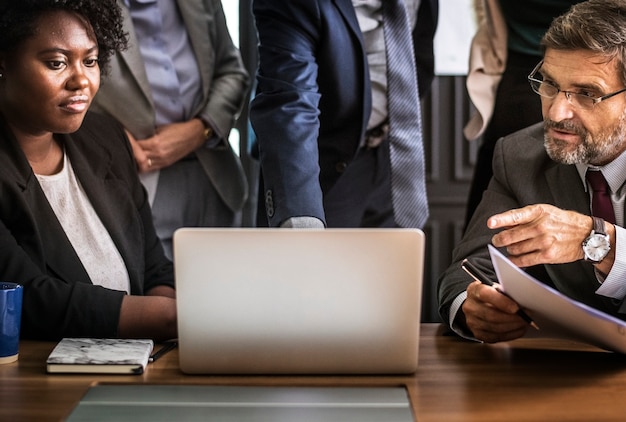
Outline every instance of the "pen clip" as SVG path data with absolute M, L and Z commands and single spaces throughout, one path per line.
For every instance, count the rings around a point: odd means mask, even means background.
M 492 286 L 497 283 L 493 281 L 485 274 L 470 261 L 466 257 L 461 264 L 462 269 L 468 274 L 476 281 L 478 281 L 485 285 Z
M 468 259 L 464 259 L 461 265 L 462 268 L 470 277 L 474 279 L 474 281 L 480 281 L 467 267 L 465 264 L 465 263 L 467 260 Z

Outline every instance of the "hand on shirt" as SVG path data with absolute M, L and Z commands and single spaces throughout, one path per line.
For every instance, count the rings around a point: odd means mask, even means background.
M 186 122 L 170 124 L 158 127 L 155 134 L 151 137 L 143 140 L 137 140 L 127 132 L 134 153 L 138 168 L 140 173 L 157 170 L 170 166 L 203 145 L 205 141 L 204 134 L 204 123 L 199 119 L 195 118 Z

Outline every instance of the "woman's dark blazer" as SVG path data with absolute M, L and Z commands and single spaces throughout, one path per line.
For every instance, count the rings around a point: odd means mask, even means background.
M 55 339 L 71 336 L 113 337 L 117 335 L 120 308 L 124 293 L 93 285 L 48 202 L 25 156 L 4 121 L 0 120 L 0 280 L 24 284 L 24 294 L 21 338 Z M 131 295 L 141 295 L 157 285 L 174 286 L 172 264 L 164 255 L 153 226 L 150 207 L 144 190 L 138 178 L 134 160 L 128 140 L 120 126 L 111 119 L 89 112 L 80 129 L 70 135 L 55 135 L 64 147 L 80 183 L 99 217 L 111 236 L 125 263 L 130 277 Z

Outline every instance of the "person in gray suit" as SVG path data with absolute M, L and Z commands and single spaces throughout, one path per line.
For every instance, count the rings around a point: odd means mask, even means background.
M 453 263 L 441 276 L 438 287 L 440 315 L 458 335 L 487 342 L 508 341 L 522 336 L 529 327 L 516 313 L 519 308 L 515 302 L 491 287 L 475 281 L 461 269 L 462 260 L 469 257 L 487 274 L 495 279 L 487 248 L 489 243 L 502 250 L 514 264 L 571 298 L 622 319 L 626 319 L 626 231 L 624 227 L 624 213 L 626 166 L 626 3 L 618 0 L 591 0 L 576 5 L 552 23 L 542 40 L 543 58 L 528 77 L 532 89 L 540 96 L 544 121 L 501 139 L 496 145 L 493 163 L 494 175 L 460 243 L 453 252 Z M 597 202 L 599 195 L 587 180 L 589 170 L 598 177 L 598 170 L 608 182 L 610 199 L 606 205 L 611 212 L 601 215 Z M 589 240 L 595 240 L 595 247 L 591 249 Z
M 91 109 L 111 115 L 124 126 L 129 135 L 142 181 L 148 192 L 156 228 L 168 256 L 172 256 L 171 238 L 174 231 L 181 226 L 238 226 L 247 193 L 246 181 L 239 159 L 228 144 L 228 136 L 247 94 L 249 79 L 238 50 L 232 43 L 220 0 L 118 0 L 124 15 L 124 30 L 130 34 L 130 49 L 116 54 L 112 59 L 110 75 L 103 83 Z

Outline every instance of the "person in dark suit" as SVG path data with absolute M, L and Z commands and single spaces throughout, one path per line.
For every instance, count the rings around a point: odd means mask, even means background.
M 261 169 L 258 224 L 274 227 L 395 227 L 391 203 L 388 141 L 386 137 L 387 103 L 385 73 L 385 53 L 380 0 L 254 0 L 253 9 L 259 37 L 259 64 L 256 94 L 251 104 L 250 120 L 258 141 Z M 434 74 L 433 40 L 438 14 L 438 2 L 434 0 L 409 0 L 405 2 L 412 27 L 420 96 L 425 96 Z
M 231 148 L 228 137 L 246 97 L 249 79 L 238 50 L 231 40 L 220 0 L 178 0 L 158 1 L 118 0 L 123 16 L 124 30 L 129 33 L 129 48 L 114 55 L 111 60 L 111 69 L 93 103 L 92 109 L 112 116 L 128 130 L 141 179 L 149 194 L 155 225 L 168 257 L 172 258 L 172 235 L 179 227 L 225 227 L 241 225 L 241 211 L 248 194 L 248 187 L 239 158 Z
M 553 19 L 566 11 L 581 0 L 528 0 L 523 2 L 503 0 L 473 0 L 476 14 L 481 17 L 477 33 L 473 39 L 470 55 L 470 69 L 467 79 L 467 90 L 476 111 L 464 129 L 465 136 L 471 141 L 480 141 L 467 203 L 465 224 L 466 226 L 487 187 L 492 175 L 491 167 L 494 147 L 497 140 L 516 131 L 541 121 L 541 104 L 526 82 L 526 77 L 541 58 L 540 40 Z
M 531 87 L 541 98 L 543 122 L 517 132 L 497 142 L 494 153 L 493 176 L 460 244 L 453 251 L 453 263 L 440 277 L 438 289 L 441 316 L 459 335 L 488 342 L 511 340 L 523 336 L 528 326 L 516 313 L 519 305 L 492 287 L 474 281 L 461 269 L 461 260 L 470 257 L 495 280 L 487 248 L 489 243 L 502 250 L 514 264 L 571 298 L 626 320 L 626 237 L 624 208 L 626 167 L 626 4 L 621 0 L 590 0 L 576 5 L 552 23 L 542 40 L 543 58 L 528 77 Z M 588 173 L 598 177 L 598 171 L 607 180 L 610 195 L 605 204 L 612 212 L 602 214 L 597 201 L 603 196 L 593 190 Z M 587 240 L 595 239 L 597 248 L 592 250 Z
M 166 258 L 154 229 L 146 193 L 139 180 L 130 144 L 123 130 L 114 120 L 88 112 L 88 108 L 99 87 L 101 74 L 113 52 L 126 46 L 127 40 L 121 28 L 121 13 L 114 0 L 34 0 L 23 2 L 0 0 L 0 111 L 0 279 L 20 283 L 24 288 L 21 336 L 25 338 L 58 340 L 62 337 L 146 337 L 161 339 L 176 337 L 176 308 L 172 263 Z

